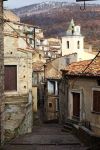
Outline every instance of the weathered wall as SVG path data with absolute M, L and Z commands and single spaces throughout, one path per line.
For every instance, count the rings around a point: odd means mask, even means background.
M 67 65 L 73 62 L 76 62 L 77 60 L 77 54 L 75 53 L 70 55 L 69 55 L 58 58 L 52 61 L 47 63 L 45 67 L 45 78 L 52 77 L 56 77 L 54 78 L 58 77 L 56 78 L 61 77 L 61 73 L 59 73 L 60 70 L 65 68 L 66 66 Z
M 79 92 L 81 97 L 80 104 L 81 104 L 80 109 L 80 118 L 81 122 L 83 120 L 89 121 L 91 125 L 93 130 L 96 134 L 100 135 L 100 115 L 93 112 L 93 104 L 92 106 L 93 102 L 93 90 L 96 89 L 100 91 L 100 86 L 98 86 L 97 81 L 96 79 L 85 79 L 79 78 L 74 82 L 73 82 L 73 78 L 72 80 L 69 80 L 70 85 L 68 97 L 69 97 L 68 106 L 69 117 L 72 118 L 73 112 L 72 93 L 71 95 L 72 91 L 74 91 Z M 72 87 L 73 84 L 70 83 L 75 83 L 74 84 L 74 86 Z
M 66 66 L 67 65 L 72 62 L 75 62 L 77 59 L 77 55 L 75 54 L 77 53 L 66 56 L 58 58 L 50 62 L 49 61 L 45 67 L 45 78 L 52 79 L 55 81 L 59 82 L 59 80 L 57 81 L 56 79 L 60 79 L 62 76 L 62 72 L 61 74 L 60 70 L 65 68 Z M 61 95 L 56 95 L 54 96 L 53 94 L 49 95 L 47 87 L 46 86 L 45 93 L 45 108 L 47 112 L 46 111 L 47 115 L 47 119 L 58 119 L 59 117 L 61 123 L 61 120 L 65 120 L 64 119 L 64 118 L 62 119 L 63 115 L 65 115 L 65 114 L 63 107 L 64 107 L 65 107 L 65 103 L 62 107 L 62 97 L 59 97 Z M 61 110 L 58 110 L 58 112 L 56 112 L 56 100 L 54 100 L 58 98 L 58 99 L 60 98 L 59 103 L 61 108 L 60 108 Z M 52 103 L 52 107 L 50 109 L 49 107 L 49 103 Z M 60 113 L 63 112 L 64 114 L 63 114 L 59 116 L 59 112 L 60 111 Z M 54 110 L 52 109 L 55 108 Z M 47 85 L 47 82 L 46 83 Z
M 59 112 L 59 123 L 61 123 L 61 124 L 66 122 L 68 115 L 68 83 L 66 78 L 63 78 L 59 84 L 59 105 L 60 109 Z
M 20 22 L 20 18 L 10 11 L 8 10 L 4 10 L 4 19 L 10 20 L 11 21 Z
M 26 95 L 22 95 L 24 96 L 16 96 L 6 97 L 5 108 L 5 127 L 4 125 L 5 133 L 5 141 L 8 141 L 17 136 L 23 134 L 28 133 L 32 131 L 33 120 L 33 116 L 32 105 L 31 103 L 27 103 L 28 100 L 28 96 Z
M 59 118 L 58 110 L 57 112 L 56 109 L 56 99 L 59 97 L 53 96 L 49 96 L 48 98 L 46 111 L 47 115 L 47 120 L 54 120 Z M 51 107 L 48 105 L 52 104 L 52 107 Z
M 4 128 L 3 130 L 4 122 L 4 114 L 3 116 L 4 107 L 3 103 L 4 99 L 4 89 L 3 91 L 4 85 L 4 80 L 3 82 L 4 78 L 4 65 L 3 67 L 4 63 L 4 54 L 3 39 L 3 22 L 1 18 L 0 21 L 0 143 L 3 142 L 4 138 L 3 134 L 4 136 Z M 0 1 L 0 17 L 3 18 L 3 1 Z
M 29 92 L 29 90 L 32 90 L 32 54 L 30 52 L 24 51 L 18 51 L 17 49 L 19 45 L 18 44 L 18 38 L 9 36 L 5 36 L 4 43 L 4 64 L 7 65 L 17 65 L 17 91 L 13 92 L 14 91 L 10 92 L 6 92 L 6 94 L 10 94 L 10 95 L 14 93 L 17 94 L 24 94 Z
M 32 89 L 33 102 L 33 112 L 37 112 L 37 100 L 38 102 L 37 97 L 37 89 L 38 87 L 37 86 L 33 86 Z
M 32 57 L 32 52 L 28 51 L 27 48 L 28 46 L 26 42 L 25 41 L 24 37 L 16 36 L 15 32 L 12 31 L 14 30 L 7 25 L 6 25 L 4 29 L 5 33 L 4 42 L 4 65 L 16 65 L 17 67 L 17 90 L 15 91 L 5 91 L 5 126 L 4 124 L 5 132 L 5 140 L 7 140 L 7 141 L 13 138 L 17 135 L 17 136 L 20 134 L 24 134 L 28 132 L 31 132 L 33 123 L 32 118 L 33 111 L 32 110 L 32 103 L 30 103 L 32 100 Z M 17 29 L 19 25 L 11 23 L 11 26 L 13 26 L 13 28 Z

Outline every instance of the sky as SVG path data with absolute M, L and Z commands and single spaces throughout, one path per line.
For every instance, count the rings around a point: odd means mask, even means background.
M 32 4 L 43 2 L 48 1 L 59 1 L 72 2 L 76 2 L 76 0 L 9 0 L 4 2 L 4 7 L 9 8 L 7 9 L 18 8 L 24 6 L 26 6 Z M 100 4 L 100 0 L 97 0 L 93 2 L 89 2 L 91 3 L 95 3 Z M 87 3 L 89 3 L 88 1 Z

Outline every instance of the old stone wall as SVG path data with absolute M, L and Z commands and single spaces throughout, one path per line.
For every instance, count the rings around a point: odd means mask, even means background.
M 7 97 L 6 95 L 5 111 L 5 123 L 4 127 L 5 131 L 5 142 L 10 140 L 22 134 L 28 133 L 32 131 L 33 119 L 32 103 L 29 103 L 28 100 L 28 95 L 23 95 L 19 96 L 13 96 Z
M 19 42 L 21 42 L 18 38 L 7 35 L 6 34 L 4 41 L 4 65 L 16 65 L 17 67 L 17 91 L 14 92 L 12 91 L 4 93 L 7 94 L 11 95 L 14 94 L 20 95 L 18 94 L 26 94 L 30 91 L 28 90 L 32 90 L 32 53 L 27 51 L 20 51 L 17 49 L 19 46 Z
M 4 65 L 3 67 L 4 63 L 4 54 L 3 39 L 3 23 L 2 19 L 0 19 L 0 143 L 3 142 L 4 136 L 3 137 L 4 132 L 3 127 L 3 121 L 4 123 L 3 119 L 4 121 L 3 115 L 4 107 L 3 103 L 4 99 L 4 92 L 3 88 L 4 86 L 3 87 L 4 83 L 3 85 L 4 79 Z M 3 17 L 3 1 L 0 1 L 0 18 L 4 18 Z
M 5 134 L 5 141 L 8 141 L 17 136 L 20 134 L 24 134 L 30 132 L 32 129 L 32 123 L 33 125 L 32 116 L 32 93 L 30 95 L 30 92 L 32 92 L 32 53 L 29 48 L 25 39 L 23 36 L 22 30 L 21 30 L 23 26 L 17 25 L 19 24 L 14 24 L 13 22 L 9 23 L 11 27 L 12 25 L 12 28 L 5 23 L 4 34 L 4 65 L 10 66 L 11 65 L 15 65 L 17 69 L 17 77 L 16 79 L 17 89 L 15 90 L 6 91 L 4 92 L 5 96 L 5 122 L 4 126 Z M 18 29 L 18 26 L 20 26 L 20 35 L 15 34 L 14 30 L 11 28 Z
M 61 124 L 66 122 L 68 115 L 68 83 L 66 78 L 62 79 L 62 80 L 59 84 L 59 108 L 60 106 L 59 115 L 59 123 L 61 123 Z

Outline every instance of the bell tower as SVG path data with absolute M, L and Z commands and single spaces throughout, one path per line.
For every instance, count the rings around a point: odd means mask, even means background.
M 74 53 L 80 53 L 84 51 L 84 38 L 81 34 L 81 27 L 79 25 L 75 25 L 74 20 L 72 19 L 66 32 L 66 36 L 62 37 L 62 56 Z

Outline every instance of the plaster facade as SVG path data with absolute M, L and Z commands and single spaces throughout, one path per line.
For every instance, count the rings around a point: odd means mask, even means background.
M 93 91 L 95 90 L 100 91 L 100 86 L 98 86 L 97 79 L 95 78 L 86 78 L 88 79 L 84 78 L 80 78 L 75 82 L 73 87 L 71 86 L 69 87 L 68 98 L 68 118 L 72 119 L 73 115 L 73 102 L 72 93 L 73 91 L 77 93 L 77 92 L 80 93 L 80 121 L 86 121 L 90 122 L 91 127 L 94 132 L 96 135 L 100 135 L 100 114 L 98 114 L 94 112 L 93 111 Z M 73 82 L 74 78 L 69 80 L 69 84 Z
M 91 52 L 90 54 L 90 49 L 86 50 L 88 49 L 85 50 L 84 41 L 84 36 L 82 36 L 81 31 L 81 30 L 80 26 L 76 26 L 74 23 L 73 19 L 72 19 L 68 29 L 66 33 L 66 36 L 62 37 L 62 56 L 67 55 L 74 53 L 77 53 L 77 61 L 86 60 L 92 59 L 96 56 Z

